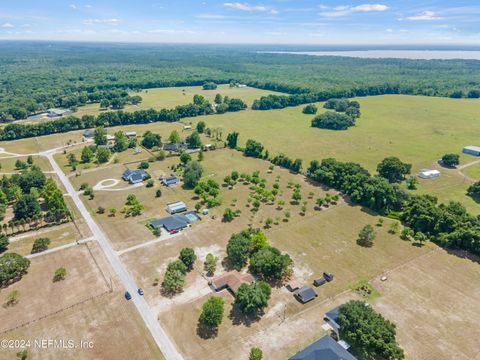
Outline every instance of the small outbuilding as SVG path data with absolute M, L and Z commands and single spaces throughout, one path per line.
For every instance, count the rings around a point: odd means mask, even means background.
M 59 117 L 71 114 L 72 112 L 69 110 L 54 108 L 52 108 L 47 110 L 47 117 L 52 118 Z
M 423 179 L 429 179 L 433 178 L 438 177 L 441 175 L 440 171 L 437 170 L 423 169 L 419 171 L 418 177 L 419 177 Z
M 480 147 L 476 146 L 465 146 L 463 149 L 463 153 L 475 156 L 480 156 Z
M 163 149 L 166 151 L 177 152 L 181 150 L 183 150 L 187 148 L 186 144 L 182 143 L 171 143 L 167 144 L 164 144 Z
M 337 322 L 339 314 L 340 306 L 337 307 L 325 313 L 324 320 L 332 327 L 334 331 L 338 334 L 340 329 L 340 325 Z
M 317 287 L 318 287 L 326 283 L 328 281 L 323 277 L 316 279 L 313 281 L 313 284 Z
M 88 129 L 84 131 L 83 136 L 83 137 L 88 138 L 93 138 L 95 134 L 95 131 L 92 129 Z
M 170 187 L 175 185 L 179 182 L 178 181 L 177 177 L 172 175 L 173 176 L 167 176 L 169 177 L 164 176 L 160 177 L 159 181 L 160 180 L 162 184 L 168 187 Z
M 295 296 L 300 302 L 305 303 L 306 303 L 314 299 L 318 296 L 312 287 L 305 286 L 296 291 Z
M 318 340 L 300 352 L 289 358 L 289 360 L 358 360 L 351 353 L 346 350 L 342 343 L 335 341 L 332 337 L 327 335 Z
M 133 138 L 137 136 L 137 133 L 134 131 L 128 131 L 130 132 L 125 132 L 125 136 L 128 138 Z
M 296 278 L 293 278 L 285 285 L 287 289 L 291 292 L 298 290 L 300 288 L 300 284 Z
M 186 130 L 184 131 L 188 130 L 192 130 L 192 126 L 190 125 L 185 125 L 183 128 L 183 130 Z
M 187 206 L 184 202 L 180 201 L 176 202 L 167 204 L 166 211 L 171 214 L 175 214 L 187 211 Z

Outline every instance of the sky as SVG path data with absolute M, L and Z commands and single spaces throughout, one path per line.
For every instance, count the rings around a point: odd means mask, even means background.
M 297 0 L 232 1 L 148 0 L 127 1 L 123 0 L 1 0 L 0 5 L 0 40 L 58 40 L 173 43 L 239 43 L 262 44 L 307 44 L 320 45 L 343 44 L 461 44 L 480 45 L 480 1 L 424 0 L 369 1 Z

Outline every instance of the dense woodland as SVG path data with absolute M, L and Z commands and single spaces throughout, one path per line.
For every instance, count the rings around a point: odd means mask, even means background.
M 199 46 L 84 44 L 73 44 L 57 42 L 5 42 L 0 44 L 0 72 L 2 76 L 0 91 L 0 121 L 9 121 L 53 107 L 74 107 L 88 103 L 122 98 L 127 102 L 125 91 L 146 88 L 174 86 L 202 85 L 206 82 L 225 83 L 232 81 L 241 81 L 260 88 L 295 94 L 291 99 L 270 99 L 254 105 L 259 108 L 274 108 L 294 105 L 337 97 L 363 96 L 393 93 L 418 94 L 433 96 L 480 97 L 480 62 L 465 60 L 441 60 L 361 59 L 334 57 L 321 57 L 279 54 L 256 53 L 261 48 L 242 46 Z M 309 101 L 303 98 L 302 94 L 309 97 Z

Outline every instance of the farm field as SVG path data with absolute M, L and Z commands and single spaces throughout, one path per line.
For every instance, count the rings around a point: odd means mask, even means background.
M 158 88 L 146 89 L 139 92 L 133 92 L 129 95 L 138 95 L 142 97 L 142 102 L 137 105 L 129 105 L 125 106 L 124 111 L 133 111 L 150 109 L 173 108 L 179 105 L 187 104 L 193 102 L 193 96 L 198 94 L 203 96 L 213 103 L 216 94 L 220 94 L 232 98 L 240 98 L 250 107 L 254 100 L 269 94 L 281 94 L 277 92 L 248 87 L 242 88 L 235 87 L 231 89 L 229 85 L 219 85 L 216 90 L 203 90 L 202 86 L 173 87 L 169 88 Z M 99 104 L 88 104 L 81 107 L 73 114 L 74 116 L 93 115 L 97 115 L 102 111 Z
M 480 300 L 480 282 L 479 259 L 473 257 L 469 258 L 461 253 L 449 253 L 441 248 L 433 253 L 409 264 L 388 274 L 388 281 L 382 282 L 377 278 L 371 283 L 382 293 L 373 306 L 397 325 L 397 336 L 409 359 L 454 359 L 465 360 L 478 358 L 478 340 L 480 336 L 478 304 Z M 458 336 L 459 333 L 469 334 L 467 336 Z
M 139 356 L 151 359 L 164 359 L 132 304 L 124 301 L 122 289 L 113 278 L 113 292 L 110 291 L 110 281 L 111 275 L 99 247 L 94 243 L 89 244 L 91 252 L 83 245 L 33 259 L 28 274 L 20 281 L 2 290 L 2 297 L 15 288 L 19 293 L 19 302 L 13 307 L 2 307 L 0 310 L 2 318 L 2 330 L 14 328 L 2 334 L 4 338 L 33 340 L 38 339 L 53 339 L 74 340 L 77 345 L 81 340 L 93 342 L 93 348 L 87 349 L 52 348 L 48 349 L 31 349 L 28 354 L 33 358 L 39 357 L 53 359 L 74 357 L 78 359 L 104 358 L 129 359 Z M 62 281 L 54 283 L 52 279 L 54 270 L 63 265 L 67 270 L 67 277 Z M 17 350 L 3 351 L 7 356 L 14 357 Z M 19 326 L 27 322 L 24 326 Z M 19 307 L 22 311 L 18 312 Z
M 74 131 L 66 134 L 53 134 L 39 137 L 22 139 L 11 141 L 2 141 L 0 147 L 4 149 L 8 152 L 25 155 L 34 154 L 55 148 L 63 147 L 68 144 L 77 144 L 83 142 L 83 131 Z

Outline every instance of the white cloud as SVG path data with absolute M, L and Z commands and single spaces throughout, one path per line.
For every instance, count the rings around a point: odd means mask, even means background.
M 406 18 L 407 20 L 416 21 L 427 21 L 440 20 L 444 18 L 437 16 L 437 14 L 435 12 L 431 11 L 425 11 L 417 15 L 408 17 Z
M 110 25 L 114 26 L 119 24 L 120 20 L 114 18 L 110 19 L 87 19 L 82 22 L 86 25 L 90 25 L 101 24 Z
M 79 8 L 74 4 L 71 4 L 70 7 L 71 9 L 76 10 Z
M 5 23 L 2 25 L 0 26 L 3 28 L 13 28 L 14 26 L 14 25 L 8 22 L 6 23 Z
M 340 17 L 349 15 L 353 13 L 360 12 L 380 12 L 388 10 L 388 6 L 381 4 L 362 4 L 355 6 L 339 6 L 332 8 L 325 6 L 319 7 L 323 10 L 319 13 L 321 16 L 330 17 Z
M 236 2 L 232 3 L 228 2 L 229 3 L 223 3 L 224 7 L 232 9 L 244 11 L 249 12 L 267 12 L 271 14 L 278 14 L 278 11 L 274 9 L 261 5 L 251 5 L 248 3 L 244 3 Z
M 84 6 L 86 7 L 85 8 L 89 9 L 93 8 L 93 6 L 89 4 L 88 4 Z

